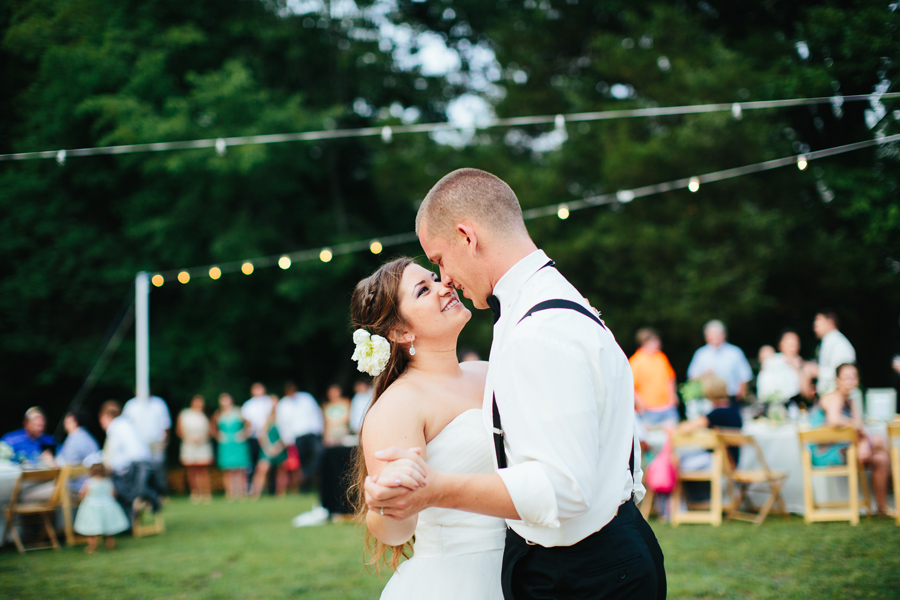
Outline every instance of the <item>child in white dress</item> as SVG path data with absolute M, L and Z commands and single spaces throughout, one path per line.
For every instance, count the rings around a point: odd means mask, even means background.
M 91 555 L 96 552 L 100 537 L 105 537 L 107 550 L 115 550 L 115 540 L 113 536 L 129 529 L 129 523 L 124 511 L 115 499 L 115 491 L 112 481 L 107 475 L 104 465 L 98 463 L 90 467 L 90 476 L 84 484 L 80 492 L 81 503 L 78 509 L 74 523 L 74 530 L 79 534 L 89 537 L 86 552 Z

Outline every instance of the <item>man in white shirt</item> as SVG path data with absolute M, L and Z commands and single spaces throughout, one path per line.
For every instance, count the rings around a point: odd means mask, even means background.
M 813 326 L 816 336 L 822 341 L 818 350 L 818 359 L 816 391 L 820 397 L 835 390 L 836 370 L 843 363 L 856 364 L 856 353 L 854 348 L 847 338 L 838 329 L 838 318 L 835 312 L 827 309 L 816 314 Z
M 299 391 L 293 382 L 288 382 L 285 386 L 285 395 L 279 402 L 277 409 L 277 424 L 284 443 L 296 445 L 302 474 L 301 483 L 308 491 L 312 478 L 318 473 L 324 449 L 322 442 L 322 436 L 324 429 L 324 417 L 320 406 L 313 396 L 307 392 Z
M 122 409 L 122 415 L 130 420 L 141 437 L 150 447 L 153 461 L 159 463 L 164 463 L 166 449 L 172 424 L 169 410 L 164 400 L 157 396 L 151 395 L 144 401 L 136 397 L 127 401 Z
M 154 473 L 153 459 L 150 447 L 143 439 L 134 423 L 122 413 L 120 405 L 115 401 L 107 401 L 101 407 L 98 420 L 106 435 L 102 453 L 104 463 L 112 472 L 112 477 L 118 500 L 130 517 L 134 501 L 140 498 L 148 501 L 155 512 L 161 506 L 160 497 L 164 490 Z
M 666 590 L 662 553 L 654 535 L 631 500 L 643 497 L 639 452 L 635 438 L 633 382 L 628 360 L 608 329 L 592 316 L 587 302 L 529 237 L 516 196 L 505 182 L 484 171 L 463 168 L 447 175 L 432 188 L 419 209 L 416 226 L 419 239 L 429 259 L 440 267 L 442 280 L 460 290 L 479 309 L 491 307 L 495 312 L 494 336 L 484 399 L 485 427 L 503 431 L 497 438 L 497 474 L 449 474 L 434 471 L 412 451 L 392 447 L 375 455 L 384 460 L 411 459 L 426 473 L 426 485 L 413 491 L 393 485 L 383 477 L 365 483 L 368 508 L 396 518 L 405 518 L 427 507 L 438 506 L 506 518 L 509 526 L 502 575 L 505 598 L 535 598 L 539 588 L 542 598 L 664 598 Z M 564 299 L 580 308 L 556 308 L 530 313 L 539 303 L 553 299 Z M 503 427 L 491 423 L 494 398 Z

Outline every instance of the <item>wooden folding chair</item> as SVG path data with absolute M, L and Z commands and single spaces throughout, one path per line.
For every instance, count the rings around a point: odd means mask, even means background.
M 674 527 L 682 523 L 707 523 L 718 527 L 722 521 L 723 502 L 722 487 L 724 457 L 725 451 L 716 433 L 711 430 L 701 430 L 689 434 L 675 433 L 672 436 L 673 449 L 692 448 L 710 450 L 712 455 L 710 468 L 703 471 L 682 471 L 679 466 L 678 478 L 671 500 L 671 513 L 670 522 Z M 687 510 L 682 508 L 683 489 L 681 484 L 687 481 L 708 481 L 710 485 L 710 501 L 706 507 L 695 507 L 688 506 Z
M 863 488 L 864 500 L 868 512 L 870 504 L 865 471 L 859 468 L 858 461 L 857 431 L 851 427 L 837 427 L 826 426 L 798 433 L 801 446 L 801 459 L 804 481 L 804 498 L 805 508 L 804 519 L 806 523 L 821 521 L 836 521 L 847 520 L 853 525 L 858 525 L 860 509 L 859 498 L 859 485 Z M 812 480 L 814 476 L 823 477 L 846 477 L 848 482 L 849 497 L 847 502 L 837 501 L 827 501 L 819 502 L 815 500 Z M 813 466 L 810 445 L 846 443 L 846 464 L 819 467 Z
M 900 526 L 900 448 L 896 444 L 900 439 L 900 421 L 895 420 L 887 425 L 893 483 L 893 489 L 896 515 L 895 520 L 896 524 Z
M 52 548 L 58 551 L 59 545 L 55 532 L 53 522 L 56 510 L 59 505 L 61 495 L 60 480 L 60 469 L 24 470 L 19 476 L 15 483 L 9 505 L 5 511 L 6 526 L 7 536 L 11 536 L 19 552 L 23 554 L 26 550 L 15 524 L 15 516 L 40 516 L 42 521 L 48 542 L 32 546 L 27 549 Z M 33 487 L 43 483 L 52 483 L 54 487 L 48 499 L 30 501 L 21 497 L 24 492 Z
M 154 513 L 148 503 L 142 500 L 135 501 L 132 517 L 132 535 L 136 538 L 163 533 L 165 530 L 165 524 L 163 516 L 161 512 Z
M 72 546 L 80 544 L 87 543 L 87 537 L 76 534 L 73 527 L 74 519 L 74 511 L 80 503 L 77 490 L 70 489 L 70 482 L 78 480 L 88 475 L 88 468 L 80 465 L 68 465 L 63 467 L 59 484 L 62 488 L 60 506 L 63 514 L 64 532 L 67 546 Z
M 728 486 L 728 495 L 731 503 L 726 510 L 726 518 L 749 521 L 757 525 L 761 524 L 776 503 L 781 514 L 788 513 L 781 493 L 781 489 L 787 476 L 786 472 L 770 470 L 760 447 L 753 437 L 743 433 L 738 429 L 722 429 L 716 430 L 719 440 L 726 449 L 724 473 Z M 731 447 L 751 449 L 755 452 L 759 468 L 755 469 L 740 469 L 727 451 Z M 747 494 L 751 486 L 764 489 L 768 492 L 768 498 L 757 512 L 741 511 L 742 504 L 750 502 Z

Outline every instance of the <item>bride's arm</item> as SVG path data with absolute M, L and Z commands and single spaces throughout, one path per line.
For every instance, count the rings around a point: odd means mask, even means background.
M 415 489 L 424 484 L 424 472 L 412 461 L 405 461 L 409 464 L 395 464 L 375 458 L 375 451 L 390 446 L 425 448 L 424 419 L 421 402 L 409 397 L 400 390 L 388 390 L 373 406 L 367 415 L 362 430 L 362 444 L 369 478 L 390 478 L 393 484 Z M 413 536 L 417 522 L 417 513 L 402 519 L 393 518 L 390 513 L 381 514 L 381 507 L 370 506 L 366 519 L 368 530 L 381 542 L 392 546 L 401 545 Z

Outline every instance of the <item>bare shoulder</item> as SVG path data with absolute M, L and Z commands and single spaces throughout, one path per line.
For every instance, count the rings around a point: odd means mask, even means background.
M 364 425 L 364 436 L 368 433 L 381 432 L 385 430 L 406 429 L 424 426 L 424 412 L 419 392 L 414 383 L 398 380 L 387 389 L 372 405 L 365 418 Z

